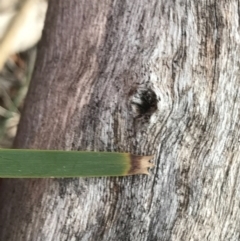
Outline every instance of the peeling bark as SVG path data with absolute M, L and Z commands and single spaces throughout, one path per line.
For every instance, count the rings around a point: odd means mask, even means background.
M 240 70 L 239 2 L 235 0 L 229 1 L 183 1 L 179 0 L 127 1 L 77 1 L 51 0 L 37 60 L 37 64 L 29 91 L 15 144 L 19 148 L 63 149 L 72 150 L 128 151 L 136 154 L 155 155 L 155 168 L 150 176 L 137 176 L 122 178 L 58 179 L 36 180 L 4 180 L 1 187 L 0 208 L 0 240 L 9 241 L 101 240 L 177 241 L 184 240 L 201 240 L 238 241 L 240 237 L 240 211 L 239 142 Z

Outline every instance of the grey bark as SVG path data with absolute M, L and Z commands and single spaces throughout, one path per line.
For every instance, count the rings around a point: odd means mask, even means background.
M 184 240 L 240 241 L 240 178 L 239 174 L 240 160 L 239 140 L 240 98 L 240 44 L 240 11 L 239 1 L 235 0 L 203 1 L 164 0 L 143 1 L 51 0 L 37 60 L 37 64 L 29 91 L 15 144 L 19 148 L 31 148 L 75 150 L 126 151 L 138 154 L 155 154 L 155 168 L 150 176 L 137 176 L 121 178 L 51 179 L 43 180 L 4 180 L 1 187 L 0 208 L 0 240 L 9 241 L 53 241 L 57 240 L 80 241 L 124 240 L 155 241 Z

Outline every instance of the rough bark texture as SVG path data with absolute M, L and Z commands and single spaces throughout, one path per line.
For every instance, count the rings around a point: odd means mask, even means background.
M 90 241 L 114 240 L 147 241 L 180 241 L 184 240 L 236 241 L 240 240 L 240 178 L 239 174 L 240 162 L 239 142 L 240 138 L 240 92 L 240 44 L 240 3 L 236 0 L 203 1 L 163 0 L 141 1 L 51 0 L 33 79 L 29 91 L 15 146 L 19 148 L 29 148 L 83 150 L 127 151 L 138 154 L 155 154 L 156 167 L 150 177 L 140 176 L 121 178 L 108 178 L 32 180 L 4 180 L 1 187 L 0 208 L 0 240 L 9 241 Z

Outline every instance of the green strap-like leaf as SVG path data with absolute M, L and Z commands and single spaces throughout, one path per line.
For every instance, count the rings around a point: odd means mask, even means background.
M 138 174 L 148 174 L 148 169 L 154 165 L 148 161 L 153 157 L 151 156 L 139 156 L 126 153 L 102 152 L 63 151 L 19 149 L 0 149 L 0 178 L 38 178 L 61 177 L 89 177 L 112 176 L 124 176 Z

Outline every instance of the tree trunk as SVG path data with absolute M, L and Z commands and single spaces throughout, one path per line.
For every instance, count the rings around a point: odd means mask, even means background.
M 239 148 L 240 132 L 240 68 L 240 33 L 240 8 L 238 0 L 200 1 L 165 0 L 141 1 L 51 0 L 32 82 L 29 91 L 15 144 L 16 148 L 116 151 L 150 155 L 155 154 L 155 168 L 150 176 L 139 176 L 115 178 L 57 179 L 33 180 L 4 180 L 1 187 L 0 208 L 0 240 L 9 241 L 108 241 L 156 241 L 198 241 L 206 240 L 215 241 L 240 241 L 240 152 Z

